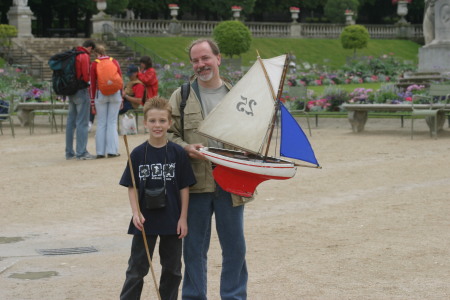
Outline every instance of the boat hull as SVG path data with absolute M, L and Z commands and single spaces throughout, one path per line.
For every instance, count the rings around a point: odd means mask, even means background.
M 291 178 L 296 174 L 296 168 L 294 163 L 288 161 L 270 157 L 264 161 L 262 159 L 252 155 L 245 155 L 244 152 L 214 148 L 206 148 L 200 148 L 200 152 L 206 156 L 210 161 L 216 165 L 213 174 L 216 181 L 223 189 L 231 193 L 246 197 L 251 197 L 259 184 L 264 181 L 273 179 L 278 180 L 283 180 Z

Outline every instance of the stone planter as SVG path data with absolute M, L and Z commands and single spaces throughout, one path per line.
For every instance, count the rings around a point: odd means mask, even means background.
M 240 6 L 232 6 L 231 11 L 232 9 L 233 15 L 234 20 L 239 20 L 240 16 L 240 11 L 241 13 L 242 9 Z
M 172 16 L 172 20 L 177 20 L 178 13 L 179 7 L 172 4 L 169 4 L 170 14 Z
M 397 22 L 400 24 L 408 24 L 408 23 L 405 18 L 408 12 L 408 6 L 407 8 L 408 1 L 398 1 L 397 4 L 397 13 L 400 17 L 400 20 Z
M 348 25 L 354 25 L 355 23 L 355 21 L 353 19 L 354 13 L 351 11 L 346 11 L 345 14 L 346 19 L 345 24 Z
M 295 8 L 291 8 L 290 10 L 292 21 L 293 19 L 293 23 L 297 23 L 297 21 L 299 17 L 300 9 Z

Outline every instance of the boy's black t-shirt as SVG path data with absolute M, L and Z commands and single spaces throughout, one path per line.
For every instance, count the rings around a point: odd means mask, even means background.
M 146 234 L 172 235 L 177 233 L 177 226 L 181 211 L 180 189 L 196 184 L 196 180 L 186 152 L 181 146 L 169 141 L 166 148 L 166 146 L 159 148 L 152 147 L 147 141 L 133 149 L 130 155 L 133 167 L 134 175 L 138 192 L 140 208 L 146 220 L 144 224 Z M 142 202 L 145 185 L 148 188 L 159 188 L 164 186 L 164 177 L 166 182 L 167 202 L 165 208 L 154 210 L 149 210 L 144 208 Z M 128 187 L 133 187 L 128 161 L 119 184 Z M 129 234 L 141 234 L 141 232 L 136 228 L 131 220 L 128 231 Z

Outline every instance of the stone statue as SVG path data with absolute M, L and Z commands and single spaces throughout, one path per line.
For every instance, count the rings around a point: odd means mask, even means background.
M 28 0 L 13 0 L 13 6 L 22 7 L 26 7 L 27 5 Z
M 435 15 L 434 11 L 435 3 L 438 0 L 424 0 L 425 2 L 424 14 L 423 25 L 423 33 L 425 41 L 425 45 L 427 45 L 431 43 L 435 38 Z

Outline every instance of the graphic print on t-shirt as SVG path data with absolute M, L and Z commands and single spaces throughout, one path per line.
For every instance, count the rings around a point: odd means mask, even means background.
M 149 177 L 150 173 L 150 166 L 148 165 L 140 165 L 139 168 L 139 176 L 140 180 L 144 179 L 148 177 Z
M 166 179 L 171 180 L 171 178 L 175 177 L 175 163 L 171 163 L 167 164 L 164 164 L 164 175 Z
M 156 163 L 157 164 L 152 164 L 148 165 L 148 164 L 139 166 L 139 177 L 142 181 L 150 177 L 150 179 L 155 180 L 159 180 L 163 179 L 163 173 L 165 178 L 165 179 L 170 181 L 171 179 L 175 177 L 175 167 L 176 163 L 170 163 L 166 164 Z

